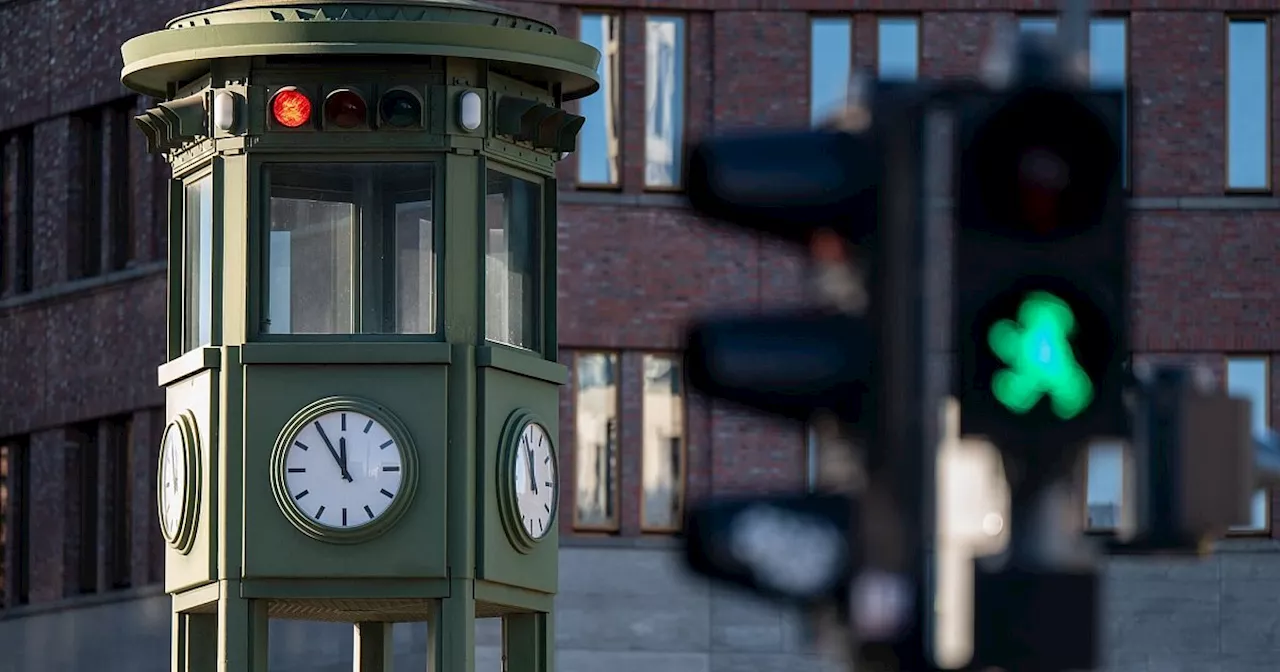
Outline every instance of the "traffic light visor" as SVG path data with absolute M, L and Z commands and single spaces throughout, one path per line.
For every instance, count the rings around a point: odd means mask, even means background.
M 1069 236 L 1099 224 L 1120 177 L 1121 161 L 1119 140 L 1103 115 L 1071 91 L 1048 89 L 1028 89 L 1007 100 L 976 127 L 963 152 L 961 192 L 967 200 L 965 226 L 985 229 L 996 235 L 1044 241 Z

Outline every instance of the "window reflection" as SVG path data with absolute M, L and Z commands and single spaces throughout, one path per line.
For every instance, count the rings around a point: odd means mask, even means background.
M 183 303 L 182 341 L 181 345 L 184 352 L 210 343 L 212 339 L 212 297 L 213 179 L 211 174 L 185 186 L 183 271 L 185 291 Z
M 1090 81 L 1093 86 L 1101 88 L 1120 88 L 1123 96 L 1121 149 L 1123 165 L 1127 168 L 1122 172 L 1123 183 L 1127 188 L 1129 181 L 1129 100 L 1127 82 L 1127 47 L 1126 20 L 1119 18 L 1093 19 L 1090 24 L 1089 43 L 1089 57 Z
M 434 211 L 434 167 L 428 164 L 276 164 L 269 166 L 271 224 L 268 243 L 267 308 L 262 330 L 267 334 L 434 333 L 436 321 L 436 283 Z
M 620 143 L 618 129 L 620 118 L 621 83 L 620 54 L 621 23 L 617 15 L 605 14 L 582 14 L 580 26 L 581 40 L 596 48 L 603 56 L 597 70 L 601 84 L 600 90 L 581 101 L 581 114 L 587 118 L 578 140 L 578 184 L 616 185 L 619 181 L 619 161 Z
M 645 185 L 649 187 L 674 187 L 679 185 L 682 177 L 680 164 L 683 150 L 685 47 L 683 17 L 649 17 L 646 21 L 646 47 L 645 80 L 646 102 Z
M 576 503 L 575 526 L 582 529 L 616 530 L 618 525 L 618 448 L 617 417 L 618 389 L 617 385 L 618 357 L 612 353 L 581 353 L 576 356 L 576 483 Z
M 1123 444 L 1116 442 L 1100 442 L 1089 446 L 1087 454 L 1086 499 L 1086 524 L 1089 529 L 1098 530 L 1114 530 L 1120 526 L 1124 499 L 1125 453 Z
M 918 78 L 919 32 L 919 24 L 916 18 L 881 18 L 878 25 L 878 73 L 880 78 L 887 80 L 914 81 Z
M 1228 27 L 1227 87 L 1228 91 L 1227 110 L 1227 185 L 1231 188 L 1256 189 L 1267 188 L 1269 180 L 1269 144 L 1267 110 L 1267 96 L 1270 89 L 1268 79 L 1268 30 L 1266 22 L 1261 20 L 1231 20 Z
M 841 109 L 846 103 L 852 62 L 851 47 L 852 35 L 850 18 L 815 18 L 811 23 L 810 84 L 810 103 L 811 123 L 817 125 Z
M 671 531 L 680 528 L 683 513 L 684 481 L 684 405 L 681 390 L 681 366 L 675 357 L 664 355 L 645 355 L 643 359 L 644 384 L 642 405 L 643 427 L 642 479 L 644 495 L 642 513 L 642 528 L 651 531 Z
M 1021 17 L 1019 20 L 1019 30 L 1024 33 L 1056 34 L 1057 29 L 1057 19 L 1053 17 Z
M 1263 435 L 1269 426 L 1269 398 L 1268 359 L 1260 357 L 1246 357 L 1227 360 L 1226 384 L 1227 390 L 1231 396 L 1249 400 L 1251 404 L 1252 431 L 1257 436 Z M 1231 529 L 1238 531 L 1258 531 L 1268 529 L 1268 498 L 1266 489 L 1261 489 L 1255 493 L 1252 504 L 1252 517 L 1249 525 Z
M 488 340 L 536 351 L 541 346 L 540 333 L 541 285 L 540 281 L 541 247 L 540 237 L 541 185 L 490 168 L 487 172 L 485 208 L 485 248 L 486 252 L 485 299 L 485 333 Z

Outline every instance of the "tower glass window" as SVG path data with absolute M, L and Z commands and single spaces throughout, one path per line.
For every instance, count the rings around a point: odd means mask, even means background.
M 318 163 L 314 164 L 273 164 L 266 167 L 270 192 L 270 226 L 266 243 L 267 293 L 261 331 L 267 334 L 430 334 L 436 332 L 437 282 L 435 208 L 435 165 L 423 163 L 405 164 Z
M 185 294 L 182 306 L 182 352 L 187 351 L 210 343 L 212 339 L 213 199 L 213 175 L 206 175 L 185 185 L 184 212 L 184 225 L 182 271 L 184 275 Z
M 541 185 L 491 168 L 487 173 L 485 204 L 485 335 L 488 340 L 535 351 L 541 346 L 541 271 Z

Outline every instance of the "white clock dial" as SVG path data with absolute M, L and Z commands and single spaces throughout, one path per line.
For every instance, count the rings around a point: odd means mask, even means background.
M 537 423 L 528 423 L 517 439 L 514 454 L 514 490 L 516 503 L 522 526 L 532 539 L 541 539 L 551 530 L 558 497 L 558 475 L 556 471 L 556 462 L 552 453 L 552 444 L 545 428 Z
M 167 539 L 173 540 L 177 538 L 186 506 L 187 480 L 187 457 L 179 426 L 175 424 L 168 428 L 162 443 L 159 482 L 160 515 L 162 527 Z
M 354 529 L 370 524 L 386 512 L 401 490 L 404 465 L 402 451 L 407 448 L 400 446 L 382 424 L 360 412 L 347 410 L 328 412 L 307 423 L 294 437 L 286 450 L 284 462 L 284 482 L 290 500 L 299 513 L 323 526 L 339 529 Z

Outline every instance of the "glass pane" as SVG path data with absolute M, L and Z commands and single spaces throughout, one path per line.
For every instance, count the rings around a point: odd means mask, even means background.
M 267 304 L 263 333 L 280 334 L 432 333 L 436 331 L 437 267 L 435 259 L 434 192 L 435 168 L 430 164 L 276 164 L 270 166 L 271 220 L 268 243 Z
M 678 360 L 671 356 L 645 355 L 643 359 L 644 381 L 642 405 L 643 429 L 642 477 L 643 491 L 642 528 L 647 530 L 670 531 L 680 528 L 683 514 L 684 448 L 684 407 L 681 392 L 681 372 Z
M 618 472 L 617 429 L 617 354 L 583 353 L 576 356 L 576 485 L 576 503 L 575 526 L 587 528 L 616 529 L 618 524 L 617 511 L 618 495 L 617 484 Z
M 619 142 L 618 123 L 620 119 L 620 20 L 615 14 L 582 14 L 580 27 L 581 40 L 601 51 L 602 58 L 597 70 L 601 84 L 601 90 L 581 101 L 581 113 L 587 119 L 578 138 L 578 183 L 618 185 L 619 175 Z
M 684 83 L 685 66 L 684 57 L 684 19 L 676 17 L 649 17 L 646 22 L 646 44 L 645 79 L 646 104 L 645 185 L 652 187 L 675 187 L 681 183 L 681 160 L 683 151 Z
M 1093 19 L 1090 24 L 1089 45 L 1090 54 L 1089 61 L 1091 83 L 1096 87 L 1107 88 L 1120 88 L 1124 93 L 1121 146 L 1123 164 L 1128 167 L 1129 139 L 1129 119 L 1127 77 L 1127 53 L 1126 20 L 1117 19 Z M 1123 184 L 1128 185 L 1128 170 L 1123 171 Z
M 1116 529 L 1120 524 L 1124 494 L 1124 446 L 1118 443 L 1100 443 L 1089 446 L 1088 452 L 1086 493 L 1087 521 L 1087 529 L 1103 530 Z
M 1057 19 L 1052 17 L 1025 17 L 1019 19 L 1019 31 L 1026 33 L 1033 33 L 1056 34 L 1057 26 Z
M 1235 358 L 1227 360 L 1226 385 L 1228 393 L 1233 397 L 1246 399 L 1251 402 L 1252 429 L 1255 435 L 1262 435 L 1267 429 L 1269 424 L 1268 409 L 1268 359 L 1254 357 L 1252 358 Z M 1254 494 L 1251 520 L 1248 526 L 1233 528 L 1241 531 L 1266 529 L 1267 525 L 1268 511 L 1268 500 L 1265 490 L 1260 490 Z
M 212 319 L 212 245 L 213 207 L 212 176 L 208 175 L 185 187 L 183 280 L 186 294 L 183 306 L 183 329 L 182 350 L 186 351 L 211 343 Z
M 843 107 L 846 103 L 852 63 L 851 46 L 852 37 L 850 20 L 846 18 L 822 18 L 813 20 L 811 24 L 810 85 L 810 103 L 811 123 L 817 125 Z
M 487 174 L 485 209 L 486 235 L 486 273 L 485 277 L 486 339 L 532 350 L 540 348 L 541 308 L 541 238 L 540 233 L 541 185 L 490 169 Z
M 918 57 L 919 53 L 918 20 L 914 18 L 884 18 L 879 21 L 878 40 L 878 61 L 879 75 L 880 79 L 914 81 L 918 78 Z
M 1227 183 L 1231 188 L 1266 188 L 1268 180 L 1269 145 L 1267 131 L 1267 96 L 1270 89 L 1267 76 L 1267 24 L 1262 21 L 1231 21 L 1229 25 L 1228 68 L 1227 84 L 1228 92 L 1228 150 Z

